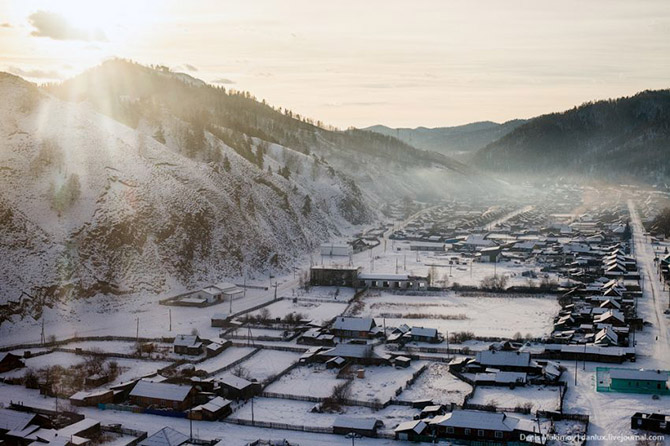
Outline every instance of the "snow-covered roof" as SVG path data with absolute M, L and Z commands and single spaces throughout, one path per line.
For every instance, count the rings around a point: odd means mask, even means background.
M 396 432 L 412 431 L 416 433 L 416 434 L 420 434 L 426 429 L 427 425 L 424 421 L 420 420 L 413 420 L 411 421 L 407 421 L 399 424 L 394 430 Z
M 611 369 L 609 372 L 611 379 L 635 380 L 654 381 L 667 382 L 669 377 L 667 372 L 656 370 L 646 370 L 624 369 Z
M 526 352 L 508 351 L 493 351 L 485 350 L 477 353 L 476 358 L 477 362 L 483 365 L 490 366 L 505 366 L 526 367 L 530 367 L 530 353 Z
M 377 427 L 378 420 L 371 418 L 348 417 L 346 416 L 338 416 L 333 423 L 333 427 L 340 428 L 349 428 L 353 430 L 373 430 Z
M 188 436 L 169 427 L 165 427 L 139 443 L 139 446 L 178 446 L 190 440 Z
M 374 280 L 397 281 L 405 281 L 409 280 L 409 275 L 405 274 L 388 274 L 366 273 L 360 273 L 357 277 L 361 280 Z
M 437 417 L 430 423 L 448 427 L 493 430 L 500 431 L 512 432 L 518 422 L 518 418 L 510 417 L 503 413 L 488 412 L 469 410 L 456 410 L 440 417 Z
M 368 345 L 350 344 L 338 344 L 333 348 L 328 350 L 322 353 L 323 356 L 330 357 L 336 357 L 340 356 L 346 358 L 360 358 L 358 359 L 369 357 L 374 354 L 372 347 Z
M 238 390 L 242 390 L 252 384 L 251 382 L 245 379 L 231 374 L 228 374 L 220 379 L 220 382 L 228 386 Z
M 437 335 L 437 329 L 433 328 L 429 328 L 419 327 L 413 326 L 411 329 L 411 335 L 413 336 L 432 337 L 436 337 Z
M 13 430 L 22 430 L 35 418 L 35 414 L 30 413 L 26 413 L 8 409 L 0 408 L 0 429 L 8 431 Z
M 186 399 L 192 388 L 191 386 L 184 386 L 175 384 L 163 383 L 157 383 L 139 380 L 130 393 L 130 396 L 159 399 L 170 401 L 183 401 Z
M 214 413 L 225 407 L 230 405 L 232 401 L 220 397 L 216 397 L 207 403 L 194 408 L 194 410 L 201 409 L 210 412 Z
M 199 343 L 198 336 L 194 335 L 177 335 L 175 338 L 173 345 L 178 346 L 183 346 L 188 347 L 197 346 Z
M 337 330 L 352 331 L 370 331 L 375 325 L 374 319 L 370 318 L 337 317 L 333 325 L 333 329 Z

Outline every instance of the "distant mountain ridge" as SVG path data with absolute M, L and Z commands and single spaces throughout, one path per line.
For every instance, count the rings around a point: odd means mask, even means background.
M 586 103 L 565 112 L 548 114 L 535 118 L 520 126 L 513 131 L 476 152 L 473 158 L 473 165 L 493 172 L 519 174 L 534 174 L 585 175 L 607 179 L 632 178 L 648 182 L 667 181 L 670 172 L 670 90 L 647 90 L 630 97 Z
M 458 126 L 430 128 L 422 127 L 412 128 L 392 128 L 382 125 L 371 126 L 364 129 L 385 135 L 395 137 L 420 149 L 429 150 L 448 155 L 463 155 L 477 150 L 504 136 L 526 122 L 522 119 L 515 119 L 501 124 L 489 121 L 482 121 Z

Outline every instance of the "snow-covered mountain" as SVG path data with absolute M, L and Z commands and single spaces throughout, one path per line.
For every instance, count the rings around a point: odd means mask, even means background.
M 226 92 L 183 74 L 113 60 L 60 85 L 40 88 L 15 76 L 0 73 L 0 222 L 0 303 L 17 299 L 24 292 L 34 296 L 86 296 L 96 294 L 155 293 L 240 275 L 243 268 L 257 272 L 289 267 L 295 258 L 334 236 L 376 220 L 380 204 L 392 198 L 436 194 L 472 183 L 468 168 L 441 155 L 420 151 L 399 141 L 369 132 L 327 130 L 286 111 L 276 110 L 246 94 Z

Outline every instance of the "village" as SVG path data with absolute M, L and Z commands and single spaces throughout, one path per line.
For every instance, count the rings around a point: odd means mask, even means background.
M 231 278 L 196 289 L 126 304 L 115 313 L 94 311 L 94 304 L 76 304 L 61 310 L 62 320 L 19 321 L 0 345 L 0 445 L 111 446 L 253 445 L 382 445 L 424 443 L 488 445 L 582 445 L 600 439 L 635 443 L 639 438 L 659 438 L 670 433 L 670 241 L 649 231 L 648 224 L 669 200 L 664 194 L 630 187 L 599 191 L 580 186 L 564 186 L 547 199 L 528 194 L 526 201 L 448 201 L 387 209 L 387 222 L 324 244 L 291 271 L 264 279 Z

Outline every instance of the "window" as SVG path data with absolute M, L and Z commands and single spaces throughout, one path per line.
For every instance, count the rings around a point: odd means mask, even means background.
M 503 438 L 503 433 L 500 431 L 495 431 L 495 438 Z
M 481 437 L 485 436 L 484 435 L 484 430 L 479 429 L 478 431 L 477 429 L 477 435 Z
M 447 427 L 446 430 L 447 433 L 452 434 L 454 433 L 454 428 L 452 427 Z
M 467 429 L 467 428 L 464 430 L 464 434 L 467 436 L 471 435 L 471 429 Z

